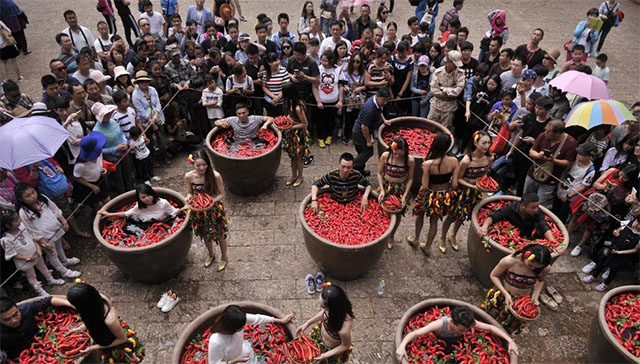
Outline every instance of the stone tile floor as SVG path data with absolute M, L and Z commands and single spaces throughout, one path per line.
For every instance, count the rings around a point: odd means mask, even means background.
M 219 273 L 202 266 L 206 254 L 202 243 L 194 239 L 186 267 L 176 278 L 161 284 L 150 285 L 134 282 L 111 265 L 94 239 L 73 241 L 71 253 L 82 258 L 83 278 L 113 299 L 121 315 L 137 329 L 148 348 L 148 363 L 168 363 L 177 337 L 190 321 L 211 307 L 232 301 L 249 300 L 262 302 L 296 315 L 296 324 L 318 311 L 317 297 L 306 294 L 303 277 L 318 270 L 304 248 L 300 225 L 296 216 L 299 203 L 308 192 L 311 182 L 335 166 L 339 154 L 354 148 L 335 144 L 323 150 L 314 147 L 315 164 L 305 170 L 305 183 L 297 189 L 283 186 L 289 171 L 289 158 L 283 158 L 274 187 L 261 195 L 251 198 L 228 195 L 225 203 L 231 218 L 229 238 L 231 262 L 225 272 Z M 335 282 L 344 286 L 353 302 L 356 318 L 353 337 L 356 350 L 352 363 L 372 364 L 392 362 L 393 336 L 399 319 L 407 308 L 420 300 L 436 297 L 454 298 L 477 304 L 481 301 L 485 288 L 471 274 L 464 242 L 460 252 L 434 253 L 429 260 L 403 243 L 384 253 L 378 264 L 363 278 L 350 282 Z M 521 348 L 523 363 L 577 363 L 585 361 L 588 332 L 593 314 L 602 295 L 580 281 L 586 258 L 560 257 L 549 280 L 566 299 L 557 313 L 544 308 L 541 319 L 530 325 L 516 339 Z M 470 39 L 477 45 L 488 25 L 485 14 L 495 7 L 506 9 L 511 32 L 509 47 L 526 42 L 531 31 L 540 25 L 547 32 L 542 47 L 561 47 L 589 7 L 597 6 L 599 2 L 586 3 L 580 0 L 570 0 L 559 2 L 505 0 L 501 2 L 468 2 L 462 12 L 462 22 L 471 29 Z M 54 1 L 24 0 L 19 2 L 32 21 L 26 33 L 34 53 L 19 60 L 26 79 L 22 84 L 23 90 L 36 99 L 40 93 L 39 78 L 48 68 L 48 60 L 56 55 L 58 49 L 53 41 L 54 34 L 65 27 L 61 13 L 67 8 L 74 8 L 79 15 L 80 23 L 93 29 L 100 17 L 91 1 L 58 0 Z M 634 29 L 638 29 L 639 6 L 632 1 L 622 0 L 623 9 L 627 15 L 622 26 L 613 30 L 605 46 L 612 72 L 610 88 L 617 99 L 630 103 L 639 98 L 637 61 L 640 52 Z M 273 15 L 286 10 L 296 24 L 302 0 L 283 3 L 260 0 L 241 1 L 248 19 L 263 11 Z M 158 169 L 163 181 L 157 185 L 185 192 L 182 175 L 188 170 L 185 156 L 180 154 L 169 168 Z M 155 307 L 155 302 L 168 286 L 177 291 L 182 300 L 171 313 L 162 314 Z M 405 19 L 414 11 L 405 1 L 398 1 L 392 19 L 400 24 L 400 34 L 406 33 Z M 402 238 L 412 231 L 413 219 L 404 220 L 396 236 Z M 82 210 L 80 218 L 84 226 L 90 227 L 89 210 Z M 376 289 L 381 278 L 387 282 L 384 294 L 379 296 Z M 48 289 L 53 293 L 64 294 L 70 285 Z M 631 284 L 633 277 L 620 277 L 615 284 Z M 241 24 L 242 31 L 251 32 L 252 21 Z M 459 235 L 460 242 L 466 241 L 466 226 Z M 182 15 L 191 2 L 181 1 Z M 441 14 L 450 7 L 451 1 L 445 1 Z M 369 168 L 376 169 L 373 159 Z

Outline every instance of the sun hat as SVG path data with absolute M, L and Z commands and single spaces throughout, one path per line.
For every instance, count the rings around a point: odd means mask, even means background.
M 461 61 L 461 57 L 462 57 L 460 52 L 455 50 L 451 50 L 453 51 L 449 51 L 447 55 L 447 59 L 453 63 L 457 67 L 461 67 L 463 66 L 463 62 Z
M 153 79 L 149 78 L 148 74 L 146 71 L 142 70 L 137 72 L 136 72 L 134 81 L 132 82 L 137 83 L 141 81 L 146 81 L 151 82 L 152 80 Z
M 96 116 L 96 120 L 99 122 L 103 122 L 104 117 L 108 114 L 116 110 L 118 106 L 112 105 L 105 105 L 99 102 L 97 102 L 91 107 L 91 112 Z
M 116 66 L 114 69 L 114 78 L 117 79 L 121 76 L 123 75 L 127 75 L 130 76 L 130 73 L 126 70 L 124 66 Z
M 111 76 L 107 75 L 105 75 L 101 72 L 100 71 L 98 75 L 97 73 L 94 79 L 97 83 L 100 83 L 105 82 L 111 79 Z M 121 65 L 120 67 L 122 67 Z
M 106 141 L 106 137 L 100 132 L 93 131 L 82 138 L 80 142 L 80 147 L 79 158 L 84 161 L 92 161 L 99 157 L 102 152 L 102 149 Z

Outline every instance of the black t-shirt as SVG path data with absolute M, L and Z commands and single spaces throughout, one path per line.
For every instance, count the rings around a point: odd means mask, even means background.
M 465 75 L 465 82 L 469 80 L 474 75 L 475 71 L 479 64 L 479 63 L 475 58 L 471 57 L 469 62 L 465 64 L 463 60 L 463 65 L 461 68 L 463 71 Z
M 522 138 L 529 137 L 536 139 L 539 134 L 543 132 L 547 124 L 551 119 L 549 118 L 545 121 L 541 123 L 537 121 L 535 112 L 531 112 L 522 118 L 523 123 L 522 130 Z M 533 143 L 527 143 L 520 141 L 517 146 L 517 147 L 528 156 L 529 151 L 533 145 Z M 523 158 L 526 158 L 517 152 L 513 154 Z
M 123 0 L 114 0 L 114 4 L 116 8 L 118 13 L 121 17 L 126 16 L 131 14 L 131 12 L 129 6 L 125 5 L 123 2 Z
M 260 64 L 259 62 L 257 66 L 255 66 L 248 61 L 244 64 L 248 76 L 250 76 L 254 82 L 255 83 L 259 78 L 258 76 Z M 255 85 L 254 89 L 255 89 L 254 97 L 255 96 L 264 96 L 264 93 L 261 86 Z
M 288 62 L 287 71 L 291 74 L 295 74 L 295 70 L 301 71 L 306 75 L 310 77 L 317 77 L 319 74 L 319 69 L 317 64 L 311 58 L 307 56 L 304 62 L 298 62 L 293 55 Z M 311 88 L 312 84 L 305 80 L 295 83 L 296 87 L 305 101 L 314 102 Z
M 266 50 L 263 54 L 265 55 L 270 53 L 274 53 L 278 54 L 278 49 L 277 45 L 274 41 L 268 40 L 267 39 L 264 45 L 264 46 L 266 49 Z M 257 41 L 254 43 L 258 43 Z
M 533 215 L 525 215 L 524 217 L 519 213 L 519 209 L 521 202 L 513 202 L 492 213 L 490 216 L 494 224 L 500 221 L 505 220 L 516 226 L 520 229 L 520 235 L 525 238 L 530 239 L 543 237 L 544 235 L 550 228 L 544 218 L 544 214 L 540 211 Z
M 235 58 L 235 53 L 237 52 L 238 48 L 236 44 L 232 41 L 228 41 L 224 47 L 223 48 L 224 51 L 227 52 L 231 52 L 234 56 Z
M 18 308 L 22 316 L 21 323 L 17 328 L 13 328 L 0 324 L 0 348 L 7 354 L 9 358 L 13 358 L 17 356 L 31 344 L 32 340 L 38 329 L 35 322 L 34 318 L 36 314 L 50 306 L 52 297 L 49 296 L 33 302 L 19 304 Z
M 534 52 L 529 52 L 527 49 L 527 44 L 524 44 L 517 47 L 514 52 L 515 56 L 519 56 L 525 59 L 527 67 L 531 69 L 535 66 L 542 63 L 544 56 L 544 51 L 540 48 Z

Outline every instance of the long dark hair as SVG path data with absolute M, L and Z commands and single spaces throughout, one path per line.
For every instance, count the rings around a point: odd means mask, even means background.
M 109 304 L 92 285 L 84 283 L 79 283 L 70 288 L 66 296 L 69 302 L 75 307 L 92 338 L 100 345 L 106 346 L 111 344 L 117 338 L 114 334 L 108 327 L 105 322 L 105 318 L 111 308 Z M 105 311 L 105 304 L 107 307 L 107 311 Z
M 16 214 L 16 212 L 11 210 L 5 209 L 1 209 L 0 212 L 0 237 L 1 237 L 10 230 L 9 228 L 15 218 Z
M 336 43 L 334 48 L 333 51 L 333 59 L 335 64 L 339 63 L 338 62 L 342 57 L 339 56 L 338 49 L 339 47 L 344 46 L 348 49 L 347 50 L 346 56 L 348 57 L 348 54 L 349 50 L 347 45 L 345 41 L 343 40 L 341 40 Z
M 136 188 L 136 197 L 138 208 L 141 209 L 148 207 L 145 203 L 142 202 L 140 198 L 140 194 L 144 194 L 149 195 L 153 197 L 153 205 L 157 202 L 159 198 L 157 194 L 154 189 L 150 186 L 144 183 L 136 185 L 135 190 Z
M 306 107 L 298 91 L 298 90 L 292 82 L 288 82 L 283 85 L 282 89 L 283 103 L 283 108 L 285 113 L 295 120 L 297 120 L 297 113 L 296 108 L 301 107 L 304 113 L 306 111 Z
M 39 218 L 41 217 L 41 213 L 37 209 L 33 208 L 27 204 L 22 200 L 22 195 L 30 188 L 34 188 L 29 185 L 25 183 L 21 182 L 16 185 L 14 189 L 14 193 L 16 198 L 16 211 L 19 211 L 22 207 L 30 211 Z M 37 195 L 37 201 L 41 202 L 46 205 L 48 205 L 48 201 L 46 197 L 40 193 L 35 187 L 34 189 Z
M 313 6 L 313 2 L 311 1 L 305 1 L 305 2 L 302 8 L 301 17 L 306 18 L 311 17 L 315 17 L 314 11 L 312 8 L 311 14 L 307 14 L 306 8 L 308 4 L 312 4 Z
M 426 160 L 435 160 L 444 158 L 447 154 L 451 143 L 451 139 L 449 135 L 448 135 L 443 132 L 438 132 L 435 137 L 432 143 L 428 154 Z M 441 162 L 438 165 L 438 173 L 440 170 Z
M 329 330 L 336 333 L 340 331 L 344 322 L 347 318 L 347 314 L 351 319 L 355 317 L 352 310 L 352 305 L 343 289 L 335 285 L 331 285 L 322 290 L 321 296 L 327 308 L 328 314 L 327 326 Z
M 232 335 L 240 330 L 245 326 L 246 322 L 246 314 L 242 308 L 236 305 L 228 305 L 225 309 L 215 320 L 213 326 L 213 331 L 225 335 Z
M 269 79 L 272 77 L 271 66 L 268 64 L 276 61 L 280 62 L 280 60 L 275 52 L 270 52 L 265 56 L 264 63 L 264 69 L 266 72 L 266 78 Z M 278 67 L 280 67 L 280 64 L 278 64 Z
M 628 180 L 622 183 L 623 190 L 629 191 L 637 182 L 638 170 L 638 166 L 635 164 L 627 164 L 617 172 L 618 177 L 620 173 L 624 173 Z
M 529 259 L 530 255 L 534 255 L 533 262 L 543 265 L 540 268 L 532 269 L 536 275 L 539 275 L 543 269 L 552 263 L 551 254 L 546 246 L 538 244 L 531 244 L 519 250 L 515 251 L 512 255 L 514 257 L 519 257 L 524 262 L 525 259 Z
M 196 160 L 200 159 L 204 160 L 207 165 L 207 169 L 204 176 L 205 178 L 205 182 L 204 186 L 205 188 L 205 192 L 211 195 L 215 195 L 216 191 L 215 175 L 213 166 L 207 154 L 204 150 L 200 149 L 193 153 L 193 158 L 194 164 Z
M 640 138 L 637 134 L 631 133 L 626 135 L 615 145 L 616 153 L 615 158 L 617 158 L 624 154 L 624 144 L 627 143 L 632 146 L 631 150 L 627 154 L 627 160 L 631 160 L 633 155 L 635 146 L 638 142 Z
M 469 156 L 470 160 L 473 160 L 473 153 L 476 149 L 475 145 L 476 141 L 485 136 L 490 138 L 489 134 L 484 131 L 480 130 L 478 130 L 473 134 L 472 139 L 468 146 L 466 151 L 465 152 L 466 155 Z M 490 155 L 489 151 L 487 151 L 486 156 Z
M 360 58 L 360 63 L 357 69 L 359 77 L 364 75 L 364 60 L 362 56 L 359 52 L 357 52 L 352 55 L 349 59 L 349 61 L 347 67 L 347 73 L 350 74 L 350 75 L 354 73 L 355 68 L 353 63 L 356 57 Z
M 393 149 L 394 142 L 397 146 L 396 149 L 400 149 L 404 151 L 404 155 L 403 159 L 404 165 L 408 167 L 409 156 L 410 150 L 409 152 L 409 147 L 407 141 L 403 138 L 397 138 L 392 141 L 392 143 L 388 146 L 387 151 L 389 153 L 389 157 L 387 157 L 387 163 L 389 160 L 389 158 L 392 154 L 394 147 Z

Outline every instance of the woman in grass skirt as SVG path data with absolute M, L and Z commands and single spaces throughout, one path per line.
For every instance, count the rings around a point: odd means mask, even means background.
M 409 155 L 409 149 L 407 141 L 402 138 L 396 138 L 389 146 L 387 150 L 381 156 L 378 166 L 377 177 L 379 189 L 378 201 L 382 202 L 386 196 L 394 195 L 402 202 L 403 209 L 402 213 L 396 215 L 397 219 L 387 244 L 388 249 L 392 249 L 395 239 L 395 233 L 400 224 L 402 216 L 406 208 L 406 202 L 408 194 L 411 190 L 415 165 L 415 161 L 413 157 Z
M 314 316 L 308 320 L 295 331 L 297 337 L 313 325 L 310 338 L 317 344 L 321 351 L 320 355 L 314 359 L 314 363 L 327 364 L 337 364 L 346 363 L 349 359 L 353 350 L 351 342 L 352 330 L 354 315 L 352 309 L 352 305 L 343 289 L 338 286 L 331 284 L 331 282 L 326 282 L 323 286 L 323 290 L 320 296 L 320 303 L 322 310 Z
M 203 150 L 199 150 L 189 156 L 189 162 L 193 165 L 194 169 L 186 173 L 185 180 L 187 187 L 187 193 L 186 200 L 188 204 L 197 194 L 209 194 L 213 199 L 213 206 L 203 211 L 193 211 L 191 218 L 191 224 L 195 234 L 203 240 L 208 252 L 208 256 L 204 264 L 208 268 L 215 260 L 215 253 L 213 245 L 214 240 L 220 247 L 221 253 L 221 260 L 217 267 L 217 271 L 221 271 L 225 269 L 228 262 L 227 245 L 228 220 L 226 214 L 222 201 L 225 196 L 223 181 L 221 176 L 218 172 L 214 170 L 207 154 Z
M 426 256 L 430 256 L 431 245 L 437 233 L 438 222 L 450 214 L 454 209 L 457 199 L 457 180 L 452 178 L 459 161 L 454 157 L 447 154 L 450 144 L 451 136 L 441 132 L 437 134 L 433 141 L 428 157 L 422 165 L 423 172 L 422 177 L 422 185 L 416 199 L 413 210 L 413 214 L 416 218 L 415 225 L 415 236 L 407 236 L 407 242 L 413 247 L 419 247 Z M 426 244 L 419 241 L 425 214 L 429 217 L 429 229 Z M 440 241 L 439 246 L 441 250 L 444 246 L 444 241 Z
M 303 158 L 308 158 L 310 154 L 311 141 L 308 130 L 308 121 L 306 117 L 306 107 L 297 90 L 294 84 L 288 82 L 282 87 L 283 99 L 283 106 L 285 114 L 293 122 L 293 126 L 289 129 L 283 131 L 283 142 L 284 148 L 291 160 L 292 176 L 286 182 L 286 186 L 292 185 L 296 187 L 300 186 L 303 181 Z
M 476 204 L 483 198 L 483 191 L 476 185 L 476 181 L 480 178 L 485 176 L 489 173 L 491 165 L 493 161 L 493 155 L 488 152 L 491 145 L 491 138 L 485 131 L 476 131 L 472 137 L 472 141 L 466 151 L 455 172 L 453 177 L 457 182 L 460 189 L 457 198 L 455 209 L 444 221 L 441 236 L 442 240 L 439 249 L 445 255 L 446 249 L 445 241 L 449 242 L 453 250 L 458 251 L 459 247 L 456 238 L 457 233 L 463 223 L 471 218 L 471 213 Z M 452 234 L 447 234 L 450 227 L 453 222 L 455 222 Z
M 501 324 L 509 334 L 520 332 L 525 323 L 514 316 L 508 308 L 516 298 L 526 295 L 531 296 L 531 300 L 534 304 L 539 305 L 539 297 L 544 285 L 544 281 L 551 269 L 551 255 L 547 247 L 537 244 L 532 244 L 501 259 L 489 276 L 495 287 L 488 290 L 486 297 L 481 307 Z

